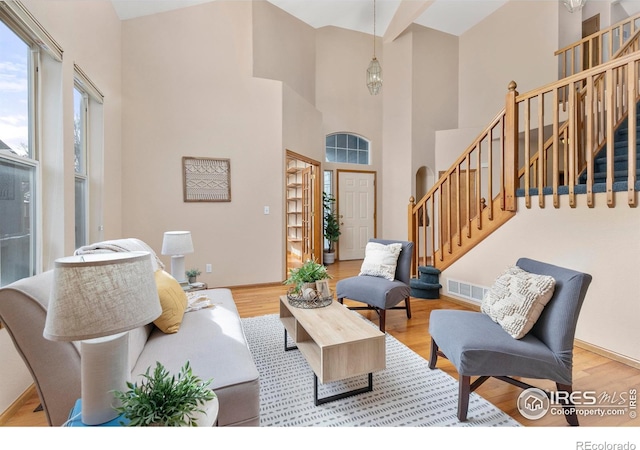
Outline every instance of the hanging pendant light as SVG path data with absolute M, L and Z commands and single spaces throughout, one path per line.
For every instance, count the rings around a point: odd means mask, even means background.
M 586 2 L 586 0 L 562 0 L 564 5 L 570 13 L 576 12 L 581 10 Z
M 382 85 L 381 68 L 380 64 L 376 57 L 375 52 L 376 30 L 376 17 L 375 0 L 373 0 L 373 57 L 368 67 L 367 72 L 367 86 L 371 95 L 377 95 L 379 92 Z

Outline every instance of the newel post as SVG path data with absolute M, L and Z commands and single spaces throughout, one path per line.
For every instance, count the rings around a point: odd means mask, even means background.
M 503 177 L 504 199 L 504 209 L 507 211 L 517 211 L 517 206 L 516 191 L 518 184 L 518 110 L 516 102 L 516 98 L 519 93 L 516 91 L 517 85 L 515 81 L 511 81 L 508 86 L 508 92 L 506 98 L 504 132 Z
M 409 200 L 408 211 L 408 241 L 415 243 L 413 248 L 414 254 L 413 260 L 411 266 L 411 275 L 412 277 L 416 275 L 415 269 L 416 265 L 418 251 L 417 246 L 416 237 L 417 233 L 416 226 L 416 222 L 414 219 L 414 215 L 415 199 L 412 195 Z

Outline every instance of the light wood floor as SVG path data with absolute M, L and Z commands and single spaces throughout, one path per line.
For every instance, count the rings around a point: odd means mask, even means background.
M 640 370 L 598 355 L 577 347 L 574 351 L 574 390 L 605 392 L 609 394 L 625 392 L 640 386 Z M 426 359 L 429 358 L 428 318 L 432 309 L 468 309 L 450 299 L 442 298 L 438 300 L 411 299 L 412 319 L 407 319 L 405 312 L 400 310 L 387 312 L 386 331 Z M 476 392 L 512 417 L 521 424 L 532 427 L 563 427 L 567 425 L 563 417 L 547 415 L 540 420 L 532 421 L 522 417 L 516 408 L 516 400 L 521 390 L 506 383 L 491 378 L 479 388 Z M 286 292 L 287 286 L 276 284 L 268 286 L 242 287 L 231 287 L 241 317 L 249 317 L 279 313 L 278 297 Z M 48 426 L 43 412 L 33 412 L 39 403 L 35 395 L 4 426 Z M 640 420 L 630 418 L 628 414 L 623 416 L 598 417 L 594 416 L 580 417 L 580 425 L 593 427 L 634 426 L 640 425 Z M 333 290 L 337 280 L 357 274 L 362 261 L 345 261 L 329 265 L 329 271 L 333 277 L 330 283 Z M 438 367 L 457 379 L 455 368 L 447 361 L 439 358 Z M 553 383 L 536 380 L 524 380 L 544 389 L 554 389 Z M 359 311 L 373 321 L 377 321 L 376 313 L 365 311 Z

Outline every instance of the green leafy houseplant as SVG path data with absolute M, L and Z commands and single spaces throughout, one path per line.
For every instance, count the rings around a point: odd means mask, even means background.
M 129 420 L 128 426 L 197 426 L 197 420 L 192 416 L 196 413 L 204 413 L 203 407 L 206 402 L 216 398 L 214 392 L 208 387 L 213 380 L 203 381 L 193 373 L 188 360 L 176 376 L 171 375 L 161 363 L 157 362 L 154 371 L 150 375 L 150 368 L 147 369 L 140 383 L 127 382 L 128 390 L 124 392 L 116 391 L 115 396 L 122 404 L 116 410 Z
M 201 271 L 199 269 L 195 268 L 188 270 L 185 273 L 185 275 L 189 278 L 194 278 L 194 281 L 196 277 L 201 274 Z
M 290 284 L 294 285 L 294 292 L 298 293 L 301 292 L 302 288 L 305 283 L 314 283 L 319 280 L 330 279 L 331 277 L 328 273 L 325 266 L 312 260 L 307 260 L 301 267 L 290 269 L 289 276 L 285 281 L 284 284 Z
M 331 195 L 323 191 L 324 224 L 324 237 L 328 240 L 329 244 L 328 252 L 334 252 L 335 242 L 337 242 L 341 233 L 337 216 L 334 207 L 336 199 Z

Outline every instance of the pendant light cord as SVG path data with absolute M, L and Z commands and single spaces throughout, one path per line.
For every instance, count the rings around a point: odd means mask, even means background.
M 373 54 L 374 58 L 375 58 L 376 30 L 376 2 L 377 1 L 373 0 Z

